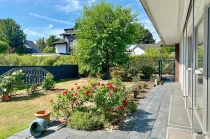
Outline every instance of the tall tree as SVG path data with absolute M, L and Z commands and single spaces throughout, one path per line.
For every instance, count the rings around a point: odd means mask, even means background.
M 120 5 L 114 6 L 113 4 L 106 2 L 102 1 L 99 3 L 94 4 L 91 6 L 84 6 L 83 9 L 82 16 L 77 19 L 77 30 L 76 35 L 78 39 L 78 44 L 76 52 L 78 56 L 79 61 L 88 65 L 89 69 L 93 72 L 98 72 L 102 71 L 106 73 L 106 77 L 110 76 L 109 75 L 109 70 L 110 66 L 118 65 L 122 65 L 127 57 L 126 53 L 126 45 L 135 43 L 136 31 L 138 24 L 136 21 L 137 14 L 132 14 L 132 7 L 124 8 Z
M 154 44 L 155 42 L 155 41 L 151 32 L 143 26 L 141 24 L 139 25 L 137 30 L 138 34 L 137 38 L 136 43 L 147 44 Z
M 20 25 L 19 25 L 12 19 L 9 18 L 5 19 L 0 19 L 0 41 L 4 41 L 5 42 L 10 46 L 8 47 L 15 48 L 15 52 L 19 53 L 23 53 L 23 49 L 25 38 L 26 40 L 26 36 L 23 31 L 22 29 L 21 31 Z
M 42 52 L 46 46 L 46 42 L 45 42 L 44 38 L 41 38 L 37 40 L 36 43 L 37 46 Z

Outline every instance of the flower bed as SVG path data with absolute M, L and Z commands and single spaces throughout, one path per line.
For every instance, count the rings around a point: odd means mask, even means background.
M 129 96 L 129 92 L 123 84 L 120 79 L 114 79 L 105 84 L 99 82 L 99 77 L 93 79 L 89 78 L 89 84 L 86 86 L 80 86 L 75 83 L 75 87 L 70 90 L 60 91 L 58 89 L 57 100 L 49 100 L 52 104 L 52 113 L 54 117 L 58 118 L 62 118 L 67 121 L 67 125 L 73 128 L 81 130 L 94 130 L 108 127 L 114 124 L 118 123 L 130 113 L 136 111 L 137 107 L 135 103 L 131 100 Z

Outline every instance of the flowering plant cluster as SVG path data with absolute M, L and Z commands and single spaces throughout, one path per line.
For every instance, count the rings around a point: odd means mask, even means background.
M 24 80 L 23 82 L 22 78 L 24 74 L 20 69 L 19 71 L 15 71 L 12 73 L 8 75 L 1 76 L 0 79 L 0 95 L 11 95 L 9 94 L 13 93 L 20 88 L 22 88 L 24 85 Z
M 95 79 L 92 79 L 95 81 L 90 81 L 88 85 L 86 86 L 80 86 L 76 83 L 75 82 L 75 87 L 64 91 L 56 90 L 57 94 L 57 98 L 55 101 L 51 99 L 53 114 L 57 117 L 64 117 L 67 119 L 72 117 L 70 116 L 74 115 L 74 113 L 79 111 L 86 112 L 95 112 L 103 117 L 105 117 L 105 121 L 108 121 L 109 123 L 113 123 L 117 120 L 118 120 L 130 112 L 129 107 L 129 105 L 132 100 L 129 99 L 129 94 L 125 87 L 119 79 L 114 79 L 106 83 L 99 82 L 99 78 Z
M 27 92 L 32 93 L 30 94 L 35 94 L 38 90 L 38 86 L 35 82 L 35 84 L 32 84 L 29 88 Z

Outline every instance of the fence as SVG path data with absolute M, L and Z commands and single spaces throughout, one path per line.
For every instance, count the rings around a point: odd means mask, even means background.
M 78 78 L 78 65 L 62 65 L 60 66 L 0 66 L 0 76 L 6 73 L 11 70 L 16 69 L 20 70 L 23 69 L 28 72 L 33 72 L 35 76 L 36 75 L 38 74 L 36 73 L 40 73 L 41 69 L 45 70 L 49 72 L 54 75 L 54 80 L 57 81 L 63 79 L 67 79 Z

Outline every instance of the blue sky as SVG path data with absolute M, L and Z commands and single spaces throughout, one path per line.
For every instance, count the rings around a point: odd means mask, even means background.
M 27 39 L 34 41 L 38 39 L 43 37 L 47 38 L 50 35 L 55 35 L 59 36 L 63 31 L 64 27 L 65 28 L 73 27 L 75 23 L 75 19 L 79 17 L 82 10 L 82 5 L 92 5 L 90 4 L 100 1 L 98 0 L 0 0 L 0 18 L 11 18 L 15 20 L 21 27 L 27 35 Z M 135 13 L 139 13 L 138 20 L 139 18 L 140 23 L 144 24 L 145 27 L 149 29 L 157 43 L 160 39 L 148 17 L 139 1 L 140 0 L 106 0 L 116 4 L 122 3 L 123 7 L 132 6 L 133 12 Z

